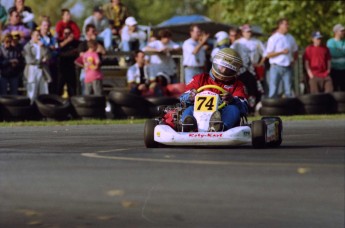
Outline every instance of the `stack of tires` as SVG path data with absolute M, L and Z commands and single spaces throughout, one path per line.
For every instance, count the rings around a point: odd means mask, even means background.
M 153 117 L 157 114 L 156 107 L 157 106 L 143 97 L 138 95 L 132 94 L 126 92 L 116 91 L 111 91 L 109 94 L 109 101 L 111 105 L 111 109 L 114 119 L 121 119 L 130 117 L 139 118 L 149 118 Z
M 259 114 L 265 116 L 279 116 L 296 115 L 301 114 L 303 109 L 301 102 L 296 98 L 266 98 L 261 101 L 262 105 L 261 109 L 259 110 Z
M 345 92 L 334 92 L 331 94 L 334 99 L 336 103 L 336 112 L 339 113 L 345 113 Z
M 105 110 L 106 106 L 106 97 L 104 96 L 92 95 L 85 95 L 81 96 L 73 96 L 71 97 L 71 101 L 76 117 L 83 119 L 102 119 L 106 118 L 106 114 Z
M 39 111 L 42 116 L 48 120 L 52 119 L 53 120 L 68 120 L 72 118 L 71 114 L 72 112 L 71 105 L 69 101 L 57 95 L 47 94 L 43 94 L 38 96 L 35 102 Z
M 39 118 L 37 112 L 34 105 L 32 105 L 30 100 L 28 97 L 19 95 L 3 95 L 5 96 L 0 96 L 0 100 L 1 118 L 4 121 L 18 121 L 35 120 Z
M 334 98 L 331 94 L 327 93 L 320 93 L 318 94 L 310 94 L 299 96 L 298 98 L 303 105 L 303 113 L 306 114 L 331 114 L 336 112 L 336 103 Z

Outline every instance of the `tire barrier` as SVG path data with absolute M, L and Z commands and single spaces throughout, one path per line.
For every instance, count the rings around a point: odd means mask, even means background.
M 124 92 L 116 91 L 111 91 L 109 94 L 109 101 L 111 105 L 112 114 L 114 119 L 123 118 L 133 117 L 140 118 L 150 118 L 155 116 L 157 112 L 156 109 L 156 105 L 141 96 Z
M 260 110 L 259 109 L 259 114 L 264 116 L 267 115 L 294 115 L 301 114 L 303 111 L 303 106 L 300 101 L 296 98 L 266 98 L 261 101 L 262 106 Z
M 43 95 L 39 95 L 35 101 L 36 104 L 38 109 L 42 116 L 48 119 L 59 120 L 68 120 L 72 118 L 71 111 L 71 105 L 69 101 L 69 100 L 64 99 L 57 95 L 51 95 L 45 94 Z
M 335 92 L 331 93 L 331 94 L 336 102 L 336 112 L 339 113 L 345 113 L 345 92 Z
M 72 96 L 71 99 L 72 107 L 73 105 L 74 114 L 77 118 L 88 119 L 102 119 L 106 118 L 106 114 L 105 110 L 106 106 L 106 97 L 104 96 L 90 95 L 86 95 L 82 96 Z
M 336 102 L 334 98 L 331 94 L 327 93 L 322 93 L 318 94 L 310 94 L 299 96 L 298 98 L 301 102 L 303 105 L 304 110 L 304 114 L 331 114 L 336 113 Z
M 178 98 L 172 97 L 150 97 L 152 98 L 148 98 L 146 99 L 152 103 L 157 106 L 166 105 L 174 105 L 180 102 Z
M 30 100 L 28 97 L 19 95 L 5 95 L 0 97 L 0 108 L 1 112 L 0 119 L 4 121 L 20 121 L 35 120 L 39 120 L 40 116 L 35 105 L 32 105 Z

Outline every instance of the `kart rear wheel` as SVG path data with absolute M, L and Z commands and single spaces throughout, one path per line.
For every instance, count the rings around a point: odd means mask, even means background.
M 279 147 L 281 145 L 282 141 L 282 132 L 283 126 L 282 121 L 280 117 L 263 117 L 262 120 L 273 121 L 278 121 L 278 140 L 276 141 L 269 142 L 268 145 L 270 147 Z
M 266 125 L 264 121 L 262 120 L 256 120 L 258 121 L 253 121 L 251 125 L 252 140 L 252 144 L 254 148 L 264 148 L 266 143 Z
M 158 125 L 158 121 L 153 119 L 149 119 L 145 122 L 144 133 L 144 138 L 145 146 L 148 148 L 157 148 L 159 145 L 159 143 L 155 142 L 154 139 L 154 130 L 157 125 Z

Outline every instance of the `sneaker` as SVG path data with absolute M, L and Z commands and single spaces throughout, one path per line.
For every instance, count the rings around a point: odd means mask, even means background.
M 223 123 L 221 119 L 221 113 L 219 111 L 215 111 L 211 116 L 209 123 L 209 127 L 208 131 L 211 132 L 216 132 L 223 131 Z
M 197 122 L 194 116 L 187 115 L 182 124 L 182 131 L 185 132 L 195 132 L 199 131 L 196 129 L 198 129 Z

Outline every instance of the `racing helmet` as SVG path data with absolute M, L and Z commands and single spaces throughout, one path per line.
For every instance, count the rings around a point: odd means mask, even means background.
M 213 58 L 212 61 L 212 67 L 211 71 L 213 76 L 220 81 L 224 83 L 228 83 L 235 79 L 237 76 L 239 71 L 242 66 L 242 60 L 239 54 L 234 50 L 230 48 L 224 48 L 220 50 L 219 50 Z

